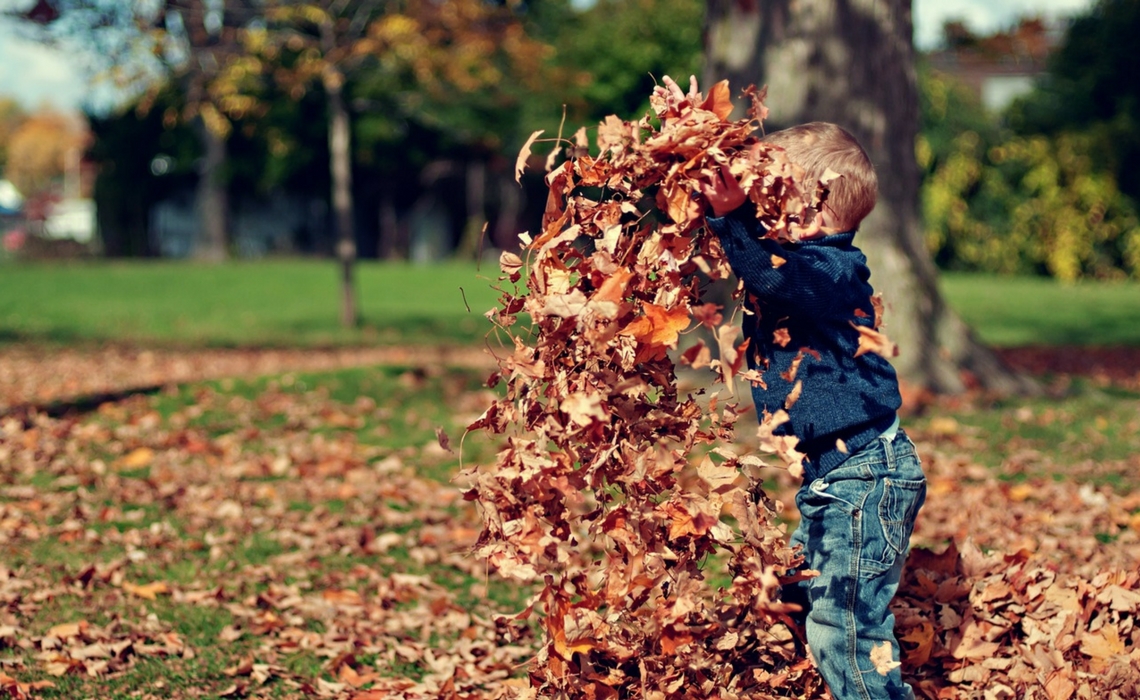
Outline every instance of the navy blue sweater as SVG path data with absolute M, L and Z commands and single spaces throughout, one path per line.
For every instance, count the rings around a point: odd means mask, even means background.
M 744 331 L 749 340 L 749 366 L 762 371 L 765 386 L 753 386 L 753 396 L 759 418 L 783 408 L 797 381 L 802 381 L 802 393 L 787 411 L 791 419 L 775 432 L 800 438 L 799 449 L 808 455 L 804 477 L 809 481 L 825 474 L 891 427 L 901 402 L 896 373 L 884 358 L 871 352 L 855 357 L 860 333 L 851 324 L 870 327 L 875 319 L 865 255 L 853 245 L 854 231 L 787 245 L 759 237 L 759 226 L 746 207 L 722 218 L 708 218 L 709 227 L 718 235 L 732 269 L 745 285 L 748 313 L 744 318 Z M 787 379 L 793 362 L 803 356 L 792 382 Z

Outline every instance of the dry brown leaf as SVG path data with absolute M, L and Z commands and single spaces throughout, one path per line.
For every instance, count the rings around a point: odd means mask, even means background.
M 515 179 L 517 183 L 521 183 L 521 177 L 526 168 L 526 164 L 530 157 L 532 147 L 537 138 L 543 133 L 543 130 L 538 130 L 530 134 L 530 135 L 521 147 L 515 163 Z

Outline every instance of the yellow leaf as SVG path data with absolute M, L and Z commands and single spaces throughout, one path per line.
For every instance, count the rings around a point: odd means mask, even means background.
M 1081 639 L 1080 651 L 1091 658 L 1106 659 L 1125 653 L 1125 645 L 1115 627 L 1106 626 L 1100 634 L 1087 634 Z
M 138 469 L 149 465 L 153 461 L 155 454 L 151 448 L 145 447 L 141 447 L 134 450 L 118 460 L 117 464 L 120 468 L 129 469 Z
M 122 583 L 123 590 L 138 597 L 150 600 L 156 600 L 158 595 L 169 593 L 169 588 L 165 582 L 158 581 L 147 584 L 138 585 L 127 582 Z
M 48 630 L 48 636 L 63 639 L 79 636 L 87 628 L 88 624 L 85 620 L 74 623 L 67 623 L 56 625 Z

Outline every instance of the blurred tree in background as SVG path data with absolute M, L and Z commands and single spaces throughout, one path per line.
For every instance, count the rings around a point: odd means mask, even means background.
M 17 101 L 11 97 L 0 96 L 0 175 L 2 175 L 8 159 L 9 144 L 13 134 L 27 116 Z
M 340 255 L 346 273 L 355 257 L 472 256 L 485 246 L 513 247 L 518 232 L 533 227 L 546 196 L 540 172 L 527 173 L 520 188 L 513 180 L 514 155 L 528 133 L 543 128 L 548 136 L 594 126 L 608 113 L 631 117 L 647 110 L 647 98 L 659 76 L 702 73 L 704 34 L 717 41 L 716 52 L 774 39 L 778 21 L 756 26 L 736 20 L 722 37 L 716 18 L 732 3 L 698 0 L 600 0 L 592 4 L 558 0 L 398 0 L 318 0 L 169 0 L 119 3 L 108 0 L 42 0 L 28 23 L 37 37 L 61 47 L 92 47 L 92 69 L 136 96 L 120 113 L 92 115 L 96 140 L 90 154 L 102 164 L 96 193 L 104 251 L 113 255 L 158 254 L 150 208 L 194 190 L 203 232 L 198 255 L 215 259 L 237 248 L 235 225 L 249 203 L 282 197 L 305 204 L 328 203 L 315 216 L 327 225 L 294 233 L 293 251 Z M 1137 59 L 1129 41 L 1140 29 L 1136 2 L 1103 0 L 1070 25 L 1037 89 L 1001 114 L 987 112 L 972 93 L 935 69 L 919 70 L 920 124 L 916 142 L 921 187 L 921 239 L 940 268 L 1051 275 L 1060 278 L 1136 276 L 1140 270 L 1136 162 L 1140 144 Z M 769 75 L 776 127 L 795 87 L 809 87 L 804 71 L 782 69 Z M 0 160 L 4 159 L 16 125 L 26 118 L 14 103 L 0 103 Z M 734 77 L 742 87 L 745 73 L 714 57 L 706 78 Z M 948 45 L 979 43 L 962 25 L 947 27 Z M 889 154 L 882 166 L 893 173 L 900 154 Z M 802 118 L 825 117 L 822 101 Z M 424 249 L 425 230 L 438 242 Z M 870 58 L 849 68 L 875 65 Z
M 485 103 L 484 94 L 498 95 L 504 85 L 535 89 L 542 83 L 541 60 L 546 47 L 529 38 L 512 9 L 475 0 L 450 0 L 440 3 L 410 0 L 406 2 L 327 0 L 320 2 L 265 2 L 265 22 L 247 26 L 240 35 L 244 51 L 223 67 L 218 80 L 223 108 L 243 118 L 265 103 L 257 99 L 267 84 L 298 100 L 313 86 L 319 86 L 326 100 L 331 199 L 337 238 L 336 252 L 342 268 L 342 323 L 353 326 L 358 320 L 351 273 L 357 254 L 353 184 L 352 119 L 346 85 L 351 80 L 367 80 L 379 93 L 380 102 L 391 115 L 414 119 L 434 107 L 446 114 L 448 102 L 457 107 Z M 464 124 L 475 142 L 504 131 L 503 119 L 483 119 L 469 111 L 453 125 L 460 130 Z M 481 230 L 482 191 L 480 173 L 469 178 L 469 210 Z
M 227 161 L 226 142 L 231 125 L 218 106 L 223 95 L 216 94 L 218 72 L 239 48 L 236 31 L 257 17 L 257 0 L 163 0 L 159 2 L 119 2 L 115 0 L 41 0 L 24 13 L 9 13 L 24 20 L 23 25 L 35 39 L 69 52 L 82 46 L 84 57 L 92 63 L 90 71 L 126 92 L 142 96 L 136 106 L 145 113 L 168 83 L 176 86 L 182 97 L 178 113 L 167 110 L 165 123 L 172 125 L 171 116 L 191 125 L 201 148 L 197 163 L 197 202 L 200 230 L 197 256 L 211 261 L 227 258 L 229 235 L 229 202 L 224 170 Z
M 80 157 L 87 145 L 87 128 L 77 118 L 49 109 L 43 109 L 28 115 L 18 122 L 7 139 L 3 174 L 26 198 L 41 196 L 53 188 L 62 189 L 62 181 L 69 167 L 73 170 L 77 169 Z
M 1086 276 L 1102 278 L 1140 275 L 1140 220 L 1137 215 L 1135 168 L 1128 167 L 1140 154 L 1140 84 L 1135 79 L 1138 58 L 1126 39 L 1140 32 L 1140 5 L 1120 0 L 1106 0 L 1072 22 L 1040 85 L 1001 115 L 987 114 L 976 95 L 948 76 L 928 69 L 920 78 L 923 123 L 916 150 L 924 171 L 923 212 L 927 243 L 941 268 L 995 272 L 1043 274 L 1070 281 Z

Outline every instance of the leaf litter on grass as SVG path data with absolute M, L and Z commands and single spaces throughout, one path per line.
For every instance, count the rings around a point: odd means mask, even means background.
M 485 568 L 467 553 L 475 535 L 472 506 L 463 502 L 457 489 L 422 475 L 451 455 L 440 449 L 433 430 L 427 428 L 418 444 L 393 449 L 360 441 L 354 427 L 376 422 L 376 401 L 337 402 L 320 391 L 286 391 L 268 386 L 253 399 L 212 389 L 193 392 L 188 404 L 161 415 L 157 408 L 171 397 L 137 397 L 105 405 L 96 413 L 59 419 L 41 415 L 0 421 L 0 545 L 5 565 L 0 572 L 0 646 L 10 694 L 52 693 L 51 684 L 87 682 L 89 690 L 123 684 L 143 658 L 161 657 L 199 679 L 180 694 L 189 698 L 204 687 L 219 696 L 434 697 L 507 681 L 534 649 L 505 642 L 488 597 L 514 598 L 515 591 L 490 591 Z M 463 390 L 446 404 L 462 418 L 478 415 L 488 400 L 485 392 Z M 201 611 L 227 623 L 183 629 Z M 214 434 L 194 423 L 202 415 L 224 416 Z M 211 671 L 202 663 L 205 655 L 225 659 Z M 341 426 L 327 433 L 309 429 L 330 424 Z
M 403 419 L 409 412 L 428 414 L 385 384 L 371 400 L 337 400 L 319 388 L 344 381 L 334 375 L 308 378 L 305 392 L 280 380 L 250 387 L 191 387 L 180 394 L 116 400 L 89 414 L 59 418 L 37 415 L 0 421 L 0 691 L 12 697 L 474 697 L 490 697 L 524 687 L 522 676 L 539 645 L 531 629 L 506 617 L 527 607 L 529 589 L 487 573 L 467 554 L 480 522 L 452 485 L 423 477 L 453 472 L 455 458 L 440 447 L 432 421 Z M 1104 463 L 1098 469 L 1132 474 L 1129 489 L 1090 484 L 1088 464 L 1070 480 L 1034 475 L 1049 465 L 1028 463 L 1021 481 L 1002 480 L 978 460 L 987 443 L 959 424 L 910 421 L 932 485 L 896 608 L 905 675 L 925 698 L 1135 698 L 1138 648 L 1136 562 L 1140 560 L 1140 506 L 1133 464 Z M 470 380 L 435 384 L 421 370 L 396 376 L 409 390 L 445 404 L 459 426 L 479 414 L 491 399 Z M 778 471 L 771 492 L 792 518 L 795 480 Z M 380 425 L 405 438 L 397 448 L 365 440 Z M 948 401 L 931 412 L 961 415 L 958 402 Z

